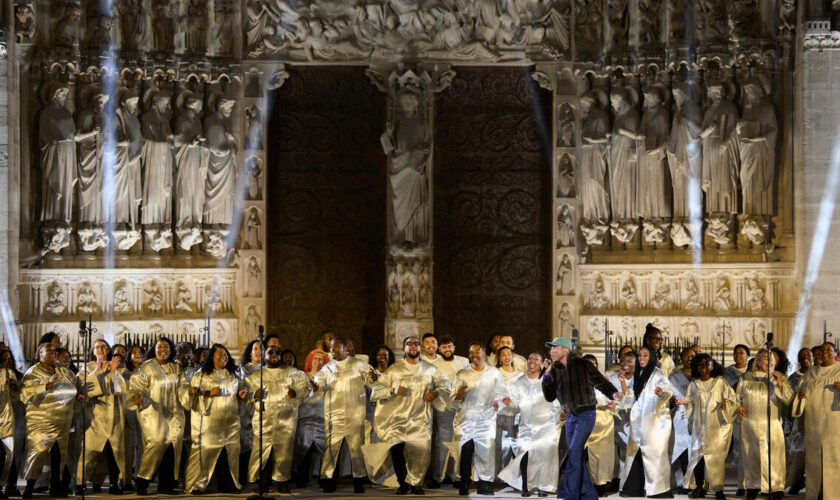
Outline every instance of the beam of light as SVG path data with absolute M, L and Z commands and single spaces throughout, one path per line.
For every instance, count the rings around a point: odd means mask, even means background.
M 688 150 L 689 166 L 688 194 L 689 210 L 689 220 L 690 232 L 692 239 L 691 247 L 692 257 L 692 262 L 695 272 L 698 272 L 702 261 L 702 195 L 700 181 L 691 167 L 692 157 L 698 158 L 699 148 L 697 143 L 692 143 L 687 146 Z
M 26 368 L 25 362 L 25 358 L 20 338 L 17 330 L 13 313 L 9 304 L 7 288 L 0 288 L 0 315 L 6 334 L 6 339 L 14 358 L 16 368 L 21 372 L 25 372 Z
M 787 352 L 790 359 L 795 359 L 802 345 L 804 338 L 811 306 L 811 296 L 818 277 L 825 249 L 836 204 L 838 189 L 840 189 L 840 146 L 837 141 L 840 137 L 840 125 L 835 138 L 835 146 L 832 153 L 829 169 L 825 182 L 825 187 L 819 210 L 808 259 L 792 336 L 789 341 Z
M 116 129 L 116 112 L 119 102 L 118 82 L 119 78 L 117 55 L 114 50 L 109 50 L 103 58 L 102 87 L 102 92 L 109 97 L 103 114 L 102 147 L 101 166 L 102 170 L 102 191 L 103 213 L 106 234 L 111 235 L 111 242 L 104 249 L 103 267 L 106 271 L 114 268 L 115 250 L 115 243 L 113 237 L 115 228 L 114 217 L 114 207 L 116 199 L 115 173 L 117 164 L 116 147 L 117 134 Z M 104 340 L 111 344 L 115 343 L 115 336 L 111 328 L 105 328 L 102 332 Z M 107 279 L 103 292 L 108 296 L 112 296 L 113 290 L 113 284 Z M 107 324 L 113 321 L 113 313 L 110 309 L 106 309 L 104 319 Z

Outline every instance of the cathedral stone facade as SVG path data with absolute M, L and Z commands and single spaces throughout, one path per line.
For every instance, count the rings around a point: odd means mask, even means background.
M 520 351 L 539 347 L 545 339 L 579 330 L 583 345 L 596 350 L 639 337 L 646 323 L 656 324 L 668 338 L 699 342 L 709 351 L 762 343 L 768 331 L 784 346 L 797 330 L 814 344 L 832 324 L 840 262 L 834 218 L 840 168 L 835 149 L 840 107 L 831 83 L 840 66 L 840 15 L 822 1 L 696 0 L 376 0 L 138 0 L 96 1 L 5 0 L 5 47 L 0 62 L 1 190 L 9 195 L 0 212 L 4 336 L 14 323 L 28 354 L 41 334 L 52 329 L 76 345 L 78 319 L 93 319 L 99 335 L 125 342 L 166 334 L 181 339 L 201 334 L 237 349 L 265 325 L 301 356 L 324 329 L 355 339 L 358 351 L 429 331 L 453 336 L 460 345 L 498 331 L 514 334 Z

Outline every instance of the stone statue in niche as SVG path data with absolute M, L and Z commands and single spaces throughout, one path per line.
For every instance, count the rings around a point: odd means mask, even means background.
M 699 294 L 699 290 L 696 282 L 693 278 L 685 279 L 684 286 L 684 302 L 682 307 L 686 310 L 696 310 L 701 308 L 701 304 Z
M 262 297 L 262 271 L 258 259 L 252 255 L 248 261 L 246 272 L 246 286 L 245 297 Z
M 700 327 L 699 323 L 695 320 L 691 319 L 686 319 L 681 322 L 680 327 L 680 337 L 688 339 L 692 339 L 696 338 L 700 336 Z
M 610 47 L 613 49 L 626 47 L 629 40 L 629 17 L 628 0 L 607 0 L 607 5 L 611 38 L 611 43 Z
M 416 297 L 415 289 L 409 277 L 405 276 L 403 279 L 401 290 L 401 311 L 404 317 L 415 317 Z
M 783 31 L 793 31 L 796 26 L 796 0 L 781 0 L 779 8 L 779 29 Z
M 599 52 L 603 43 L 603 13 L 602 2 L 599 0 L 574 0 L 575 4 L 575 39 L 578 50 L 587 53 L 594 53 Z
M 91 314 L 98 312 L 98 302 L 92 286 L 88 283 L 82 283 L 77 290 L 76 299 L 76 308 L 80 313 Z
M 654 295 L 651 300 L 650 303 L 651 308 L 658 310 L 667 310 L 672 308 L 673 304 L 672 286 L 665 280 L 660 278 L 654 290 Z
M 556 278 L 557 284 L 557 293 L 560 295 L 574 295 L 574 276 L 572 263 L 568 253 L 564 253 L 559 264 Z
M 686 3 L 692 0 L 668 0 L 669 22 L 669 42 L 680 42 L 689 39 L 693 39 L 693 36 L 686 31 L 692 28 L 688 18 L 689 12 L 686 8 Z
M 110 12 L 101 12 L 96 18 L 95 24 L 89 29 L 89 35 L 86 43 L 88 48 L 106 48 L 111 46 L 112 42 L 112 37 L 111 32 L 113 24 L 113 18 Z
M 625 307 L 628 310 L 634 310 L 638 308 L 640 304 L 636 289 L 635 283 L 632 279 L 628 279 L 623 283 L 621 291 L 621 297 Z
M 575 131 L 574 126 L 575 122 L 574 109 L 570 104 L 564 103 L 559 110 L 558 147 L 575 147 Z
M 635 90 L 631 87 L 621 87 L 613 91 L 610 97 L 615 116 L 609 148 L 609 165 L 611 204 L 613 221 L 620 221 L 637 218 L 639 214 L 638 203 L 636 196 L 636 179 L 638 179 L 638 144 L 640 121 L 640 117 L 635 105 L 637 100 Z
M 580 99 L 580 106 L 582 122 L 580 155 L 579 162 L 581 196 L 583 203 L 583 224 L 606 223 L 609 218 L 608 192 L 605 186 L 605 178 L 607 170 L 607 134 L 609 130 L 609 114 L 606 108 L 606 94 L 600 89 L 593 89 L 583 94 Z
M 162 311 L 163 307 L 163 292 L 159 284 L 155 281 L 150 281 L 144 288 L 145 301 L 147 310 L 152 313 L 158 313 Z
M 411 246 L 428 242 L 430 226 L 428 173 L 430 164 L 431 138 L 422 95 L 415 87 L 408 85 L 397 92 L 395 99 L 397 109 L 393 123 L 389 122 L 386 130 L 380 138 L 385 154 L 390 157 L 389 182 L 394 224 L 393 242 Z
M 261 182 L 262 170 L 260 157 L 254 155 L 249 157 L 245 161 L 245 172 L 247 176 L 248 189 L 247 192 L 248 200 L 253 201 L 262 200 L 262 193 Z
M 752 312 L 757 312 L 764 311 L 766 308 L 765 291 L 756 278 L 751 277 L 746 280 L 746 298 L 747 308 Z
M 208 18 L 207 0 L 185 0 L 185 7 L 182 15 L 179 20 L 179 35 L 183 37 L 183 47 L 187 52 L 200 53 L 205 52 L 207 42 Z
M 561 198 L 574 197 L 576 194 L 575 189 L 574 166 L 570 155 L 565 154 L 560 158 L 559 165 L 557 191 L 557 197 Z
M 155 49 L 161 52 L 169 53 L 173 52 L 175 48 L 174 43 L 177 21 L 179 3 L 168 0 L 153 0 L 154 21 L 153 25 Z
M 179 281 L 176 286 L 176 301 L 175 310 L 183 312 L 193 312 L 193 295 L 189 287 L 183 281 Z
M 64 12 L 60 19 L 56 22 L 54 33 L 54 43 L 56 47 L 72 48 L 78 45 L 80 38 L 80 32 L 79 27 L 81 15 L 81 9 L 78 5 L 70 4 L 64 7 Z
M 117 285 L 114 292 L 114 296 L 113 307 L 114 313 L 121 314 L 126 314 L 130 313 L 132 309 L 131 305 L 129 288 L 127 284 L 123 283 Z
M 700 110 L 697 100 L 699 96 L 699 89 L 695 83 L 690 81 L 680 84 L 675 84 L 672 89 L 675 107 L 667 149 L 668 162 L 671 178 L 673 197 L 673 215 L 675 220 L 671 232 L 672 239 L 676 245 L 689 244 L 691 239 L 683 220 L 693 216 L 700 217 L 702 209 L 702 193 L 700 187 L 701 161 L 701 133 Z
M 120 0 L 117 6 L 119 17 L 121 33 L 121 44 L 120 48 L 123 50 L 142 50 L 146 48 L 150 29 L 149 20 L 144 2 L 144 0 Z
M 210 30 L 210 48 L 212 53 L 219 56 L 226 56 L 231 54 L 233 49 L 233 6 L 229 0 L 214 0 L 214 22 Z
M 263 140 L 262 136 L 263 132 L 262 128 L 263 114 L 259 105 L 254 105 L 246 108 L 245 113 L 247 124 L 246 131 L 246 144 L 245 149 L 252 150 L 263 150 Z
M 561 306 L 558 316 L 559 327 L 558 331 L 560 336 L 570 338 L 572 334 L 572 329 L 574 329 L 574 320 L 569 303 L 564 302 Z
M 638 22 L 639 30 L 639 37 L 641 45 L 646 46 L 655 45 L 659 43 L 660 25 L 660 14 L 661 0 L 638 0 L 638 6 L 639 18 Z
M 431 280 L 429 270 L 429 265 L 427 261 L 420 263 L 416 272 L 418 288 L 418 312 L 421 314 L 430 314 L 432 311 L 432 295 Z
M 707 95 L 711 103 L 704 116 L 702 124 L 702 187 L 706 195 L 706 208 L 708 214 L 722 213 L 733 214 L 739 210 L 737 151 L 733 135 L 738 121 L 738 111 L 735 105 L 728 99 L 725 85 L 719 81 L 713 81 L 707 84 Z
M 394 318 L 398 317 L 400 312 L 400 305 L 401 295 L 399 287 L 397 274 L 392 267 L 388 275 L 387 296 L 388 311 L 389 317 Z
M 105 107 L 110 97 L 94 88 L 89 93 L 90 98 L 85 108 L 77 114 L 77 131 L 86 137 L 77 141 L 78 161 L 78 219 L 80 223 L 78 233 L 83 251 L 91 251 L 107 246 L 110 239 L 101 227 L 104 221 L 102 197 L 103 187 L 102 183 L 103 175 L 103 145 L 101 131 L 103 123 Z
M 17 3 L 15 6 L 15 34 L 17 43 L 31 43 L 35 42 L 36 32 L 35 15 L 31 4 L 27 3 Z
M 141 129 L 144 141 L 141 157 L 144 172 L 143 187 L 143 203 L 141 209 L 141 222 L 148 237 L 151 249 L 156 252 L 171 247 L 172 239 L 170 226 L 171 219 L 173 164 L 172 142 L 173 136 L 169 125 L 170 95 L 157 89 L 152 89 L 145 100 L 151 106 L 141 117 Z
M 590 296 L 590 305 L 592 308 L 599 309 L 609 306 L 609 300 L 606 294 L 604 283 L 602 278 L 598 277 L 594 283 L 593 289 Z
M 717 214 L 706 218 L 705 220 L 707 224 L 706 234 L 714 240 L 718 245 L 723 246 L 727 245 L 731 243 L 733 234 L 734 218 L 727 214 Z
M 733 38 L 739 39 L 756 39 L 762 37 L 762 25 L 760 11 L 757 0 L 732 0 L 729 11 L 729 22 Z
M 175 120 L 174 143 L 176 172 L 175 177 L 175 230 L 180 248 L 187 251 L 202 241 L 201 228 L 205 197 L 205 182 L 207 176 L 209 153 L 206 147 L 201 118 L 202 101 L 199 95 L 186 91 L 178 97 L 176 102 L 181 110 Z
M 743 215 L 773 215 L 773 186 L 775 178 L 776 160 L 776 146 L 778 130 L 778 122 L 773 104 L 765 98 L 766 93 L 761 81 L 753 78 L 744 84 L 745 105 L 741 119 L 736 123 L 737 148 L 740 160 L 740 179 L 743 192 Z
M 256 207 L 251 207 L 248 211 L 245 226 L 246 231 L 244 245 L 244 249 L 261 249 L 262 247 L 260 231 L 261 231 L 261 223 L 259 211 Z
M 59 316 L 65 312 L 66 308 L 66 295 L 63 287 L 59 283 L 53 282 L 48 285 L 47 290 L 47 300 L 43 309 L 49 314 L 55 316 Z
M 205 187 L 205 196 L 203 222 L 205 226 L 228 226 L 232 221 L 235 192 L 236 168 L 236 141 L 234 135 L 228 131 L 227 123 L 233 112 L 235 101 L 218 95 L 216 109 L 204 118 L 204 132 L 209 153 L 209 159 Z
M 663 104 L 666 90 L 662 84 L 653 84 L 644 88 L 644 111 L 641 122 L 639 139 L 643 147 L 639 154 L 639 175 L 636 188 L 636 198 L 639 203 L 640 211 L 639 215 L 647 219 L 668 218 L 672 216 L 671 190 L 669 185 L 665 151 L 669 133 L 670 116 L 668 111 Z
M 244 322 L 245 337 L 249 339 L 255 339 L 258 333 L 259 327 L 262 323 L 262 320 L 256 305 L 249 305 Z
M 726 13 L 728 0 L 697 0 L 697 10 L 698 14 L 696 24 L 698 33 L 703 43 L 717 43 L 726 42 L 728 35 L 728 25 Z
M 205 298 L 205 308 L 207 313 L 218 313 L 222 308 L 221 285 L 218 279 L 214 279 L 206 293 Z
M 139 240 L 139 233 L 136 229 L 139 225 L 139 208 L 142 201 L 142 182 L 140 158 L 143 146 L 143 139 L 138 112 L 139 97 L 135 91 L 124 88 L 120 95 L 121 105 L 116 111 L 116 127 L 117 141 L 113 175 L 115 188 L 113 212 L 113 221 L 115 225 L 114 238 L 119 250 L 128 250 Z
M 719 278 L 717 281 L 717 287 L 715 292 L 714 307 L 717 312 L 730 312 L 734 306 L 734 302 L 731 293 L 729 282 L 727 278 Z
M 571 208 L 568 204 L 564 204 L 561 209 L 557 219 L 557 226 L 558 230 L 557 237 L 557 248 L 572 247 L 576 246 L 575 239 L 575 228 L 574 219 Z

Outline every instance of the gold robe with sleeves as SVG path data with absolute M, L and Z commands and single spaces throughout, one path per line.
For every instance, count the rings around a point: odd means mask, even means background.
M 804 417 L 806 455 L 806 500 L 814 500 L 822 488 L 823 500 L 840 500 L 840 488 L 834 486 L 836 478 L 832 479 L 840 468 L 840 392 L 832 385 L 840 380 L 840 362 L 828 367 L 812 367 L 805 376 L 800 386 L 800 390 L 804 390 L 807 398 L 801 399 L 797 396 L 793 399 L 793 417 Z
M 615 419 L 616 413 L 615 408 L 611 409 L 608 406 L 612 400 L 596 389 L 595 394 L 597 403 L 595 424 L 585 446 L 587 450 L 589 470 L 593 484 L 597 486 L 604 485 L 610 482 L 614 478 L 615 466 L 616 448 L 614 436 L 615 430 Z
M 768 396 L 767 377 L 760 372 L 751 371 L 744 374 L 739 381 L 735 391 L 739 404 L 746 409 L 745 416 L 741 421 L 741 446 L 745 488 L 768 492 L 770 481 L 768 474 L 768 441 L 772 442 L 770 449 L 771 454 L 772 492 L 783 492 L 785 488 L 786 465 L 784 433 L 781 420 L 793 398 L 794 394 L 786 376 L 781 376 L 782 383 L 778 387 L 772 378 L 772 392 L 770 400 L 770 440 L 767 435 L 768 426 L 767 411 Z
M 323 393 L 325 440 L 326 447 L 322 461 L 321 478 L 332 478 L 340 453 L 342 443 L 347 442 L 352 464 L 352 474 L 354 478 L 362 478 L 367 474 L 361 449 L 364 439 L 364 427 L 367 398 L 365 389 L 370 383 L 369 372 L 371 367 L 366 363 L 351 356 L 342 361 L 332 360 L 319 370 L 315 378 L 319 393 Z
M 83 366 L 77 375 L 77 385 L 79 392 L 91 399 L 86 406 L 85 457 L 80 458 L 77 469 L 77 484 L 81 481 L 83 459 L 85 464 L 87 477 L 92 477 L 106 446 L 109 442 L 117 465 L 120 471 L 120 478 L 125 480 L 127 475 L 124 439 L 125 422 L 123 412 L 124 403 L 123 398 L 127 390 L 125 381 L 119 372 L 112 373 L 108 365 L 101 371 L 97 371 L 97 363 L 93 361 Z
M 737 403 L 734 392 L 725 378 L 720 375 L 705 382 L 694 378 L 689 385 L 685 398 L 688 402 L 686 410 L 689 424 L 689 431 L 691 436 L 689 448 L 689 460 L 684 479 L 684 487 L 693 488 L 700 486 L 712 491 L 722 491 L 724 486 L 725 460 L 730 447 L 734 417 L 737 407 Z M 705 475 L 709 485 L 695 485 L 694 471 L 701 459 L 705 459 Z M 725 402 L 725 406 L 720 405 Z
M 216 463 L 224 448 L 227 452 L 227 458 L 232 479 L 236 488 L 240 488 L 239 479 L 239 456 L 240 446 L 239 435 L 240 429 L 238 392 L 240 388 L 240 380 L 235 374 L 223 369 L 207 374 L 200 370 L 191 377 L 190 386 L 199 389 L 199 394 L 191 397 L 190 407 L 191 415 L 191 426 L 198 429 L 198 436 L 194 434 L 185 475 L 185 492 L 205 491 L 212 477 Z M 203 395 L 217 386 L 221 389 L 220 395 L 212 396 Z
M 150 481 L 159 466 L 168 446 L 172 444 L 174 453 L 174 479 L 179 477 L 181 453 L 185 422 L 184 411 L 178 400 L 178 388 L 180 377 L 180 366 L 172 361 L 161 365 L 155 358 L 145 362 L 135 371 L 130 379 L 130 396 L 139 395 L 142 399 L 142 408 L 136 409 L 143 439 L 143 452 L 137 477 Z
M 407 466 L 406 483 L 412 486 L 421 486 L 431 458 L 432 418 L 432 407 L 445 408 L 449 401 L 451 383 L 447 376 L 432 363 L 420 359 L 416 365 L 403 360 L 395 363 L 374 383 L 371 400 L 377 403 L 374 419 L 374 429 L 380 442 L 363 446 L 364 455 L 369 477 L 377 483 L 396 486 L 390 461 L 390 448 L 401 443 L 405 443 L 404 454 Z M 430 403 L 422 399 L 426 392 L 434 392 L 437 397 Z M 402 395 L 396 395 L 393 390 L 403 386 L 406 390 Z
M 54 365 L 55 371 L 59 376 L 57 381 L 48 391 L 45 387 L 52 375 L 41 363 L 37 363 L 28 369 L 23 378 L 20 399 L 26 406 L 26 424 L 27 428 L 26 453 L 23 474 L 26 480 L 41 478 L 43 465 L 49 460 L 50 450 L 54 444 L 58 444 L 61 457 L 59 475 L 63 470 L 68 457 L 70 428 L 73 420 L 76 394 L 75 375 L 69 370 L 60 365 Z
M 309 380 L 306 374 L 292 367 L 264 368 L 262 386 L 265 398 L 265 409 L 261 420 L 258 400 L 254 400 L 254 394 L 260 387 L 260 369 L 251 373 L 244 379 L 249 392 L 246 413 L 252 414 L 252 445 L 248 469 L 250 481 L 256 481 L 259 474 L 260 456 L 260 426 L 262 421 L 263 438 L 262 445 L 262 462 L 264 467 L 272 454 L 274 459 L 272 477 L 273 481 L 284 482 L 290 479 L 299 408 L 303 400 L 310 392 Z M 295 398 L 290 398 L 288 392 L 290 388 L 296 392 Z
M 450 405 L 442 410 L 434 409 L 433 416 L 433 429 L 432 452 L 428 474 L 434 481 L 442 482 L 445 474 L 454 482 L 456 479 L 450 459 L 450 453 L 446 443 L 452 440 L 455 411 Z M 457 372 L 469 366 L 469 360 L 465 357 L 454 355 L 450 361 L 444 360 L 442 356 L 438 356 L 434 363 L 441 372 L 446 375 L 450 382 L 454 381 Z
M 14 415 L 14 403 L 19 400 L 20 395 L 19 390 L 19 384 L 17 390 L 12 390 L 11 382 L 18 383 L 17 379 L 14 372 L 7 368 L 0 368 L 0 445 L 5 453 L 5 458 L 2 470 L 0 473 L 0 481 L 5 481 L 8 476 L 15 452 L 14 441 L 15 420 Z

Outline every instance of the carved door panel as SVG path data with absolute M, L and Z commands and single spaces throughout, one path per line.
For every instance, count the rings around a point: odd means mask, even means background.
M 435 157 L 434 162 L 435 319 L 437 334 L 454 336 L 459 354 L 464 354 L 469 340 L 485 341 L 494 331 L 514 335 L 518 352 L 524 354 L 540 347 L 551 334 L 551 288 L 550 265 L 551 226 L 550 206 L 551 94 L 538 88 L 526 68 L 458 68 L 451 87 L 441 93 L 436 103 Z
M 384 125 L 384 98 L 364 75 L 364 68 L 319 68 L 299 67 L 290 69 L 291 77 L 274 94 L 268 133 L 267 244 L 267 331 L 280 333 L 284 345 L 295 350 L 300 364 L 322 331 L 328 329 L 354 340 L 357 352 L 362 353 L 382 340 L 384 331 L 385 161 L 379 141 Z

